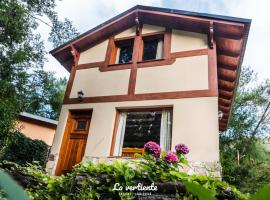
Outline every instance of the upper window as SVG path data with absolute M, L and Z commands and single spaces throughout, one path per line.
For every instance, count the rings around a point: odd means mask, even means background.
M 163 56 L 164 52 L 164 34 L 160 33 L 152 35 L 142 35 L 142 40 L 140 44 L 141 44 L 138 52 L 138 57 L 135 58 L 136 62 L 141 61 L 148 61 L 161 59 L 165 56 Z M 131 38 L 115 39 L 111 42 L 109 43 L 110 47 L 110 48 L 107 49 L 110 50 L 108 60 L 109 65 L 122 64 L 128 64 L 132 63 L 133 59 L 134 42 L 135 38 L 133 37 Z
M 145 61 L 149 60 L 162 59 L 163 57 L 163 35 L 154 35 L 156 36 L 143 37 L 143 53 L 142 60 Z
M 150 141 L 153 141 L 161 145 L 162 149 L 166 150 L 170 150 L 171 138 L 171 110 L 167 109 L 162 110 L 138 111 L 122 112 L 119 113 L 118 129 L 116 135 L 115 146 L 113 156 L 132 156 L 136 153 L 142 153 L 144 144 Z
M 113 52 L 112 52 L 114 55 L 113 62 L 110 64 L 121 64 L 130 63 L 132 62 L 133 46 L 133 39 L 128 39 L 130 40 L 126 40 L 116 41 L 115 43 L 115 47 Z

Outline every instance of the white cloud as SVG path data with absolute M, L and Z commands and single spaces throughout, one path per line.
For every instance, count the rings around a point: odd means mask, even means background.
M 57 5 L 57 9 L 56 9 L 60 17 L 66 17 L 73 21 L 76 27 L 82 32 L 86 31 L 115 16 L 127 10 L 136 5 L 140 4 L 145 5 L 149 5 L 162 6 L 162 0 L 143 0 L 145 1 L 137 0 L 80 0 L 67 0 L 65 1 L 60 1 Z

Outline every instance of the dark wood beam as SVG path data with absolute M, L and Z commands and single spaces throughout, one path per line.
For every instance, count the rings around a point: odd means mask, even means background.
M 221 89 L 223 89 L 227 91 L 232 92 L 233 91 L 235 87 L 235 83 L 233 82 L 223 80 L 219 79 L 218 82 L 218 87 Z
M 232 102 L 231 100 L 226 99 L 222 98 L 218 98 L 218 103 L 223 106 L 230 106 Z
M 227 81 L 234 82 L 236 80 L 237 76 L 237 71 L 235 70 L 230 70 L 225 68 L 219 67 L 217 69 L 219 79 L 225 80 Z

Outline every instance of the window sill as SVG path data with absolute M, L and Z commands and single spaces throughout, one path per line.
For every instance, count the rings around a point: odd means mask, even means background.
M 120 158 L 125 159 L 140 159 L 135 157 L 121 156 L 109 156 L 106 158 L 115 158 L 115 159 L 119 158 L 122 159 Z
M 165 59 L 153 59 L 149 60 L 139 61 L 136 63 L 140 64 L 143 63 L 156 62 L 165 61 Z
M 112 64 L 106 65 L 102 67 L 101 67 L 98 69 L 102 72 L 107 71 L 120 70 L 131 69 L 132 67 L 132 63 L 125 63 L 121 64 Z
M 109 64 L 108 67 L 119 66 L 127 65 L 131 65 L 132 63 L 133 62 L 130 62 L 126 63 L 121 63 L 113 64 Z

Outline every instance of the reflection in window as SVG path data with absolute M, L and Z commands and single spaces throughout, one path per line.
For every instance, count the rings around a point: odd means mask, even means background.
M 160 59 L 163 57 L 163 40 L 161 39 L 146 39 L 144 40 L 143 57 L 143 61 L 147 60 Z
M 132 58 L 133 50 L 134 39 L 129 39 L 125 40 L 115 41 L 115 47 L 112 53 L 112 56 L 115 57 L 111 60 L 114 61 L 110 64 L 119 64 L 130 63 L 132 62 Z
M 131 44 L 129 45 L 123 46 L 119 48 L 119 59 L 118 63 L 121 64 L 126 63 L 130 63 L 132 60 L 133 45 Z
M 123 147 L 130 147 L 143 148 L 143 145 L 149 141 L 153 141 L 157 143 L 161 142 L 160 141 L 160 135 L 161 115 L 161 111 L 156 111 L 158 112 L 128 112 L 127 115 L 125 133 Z

